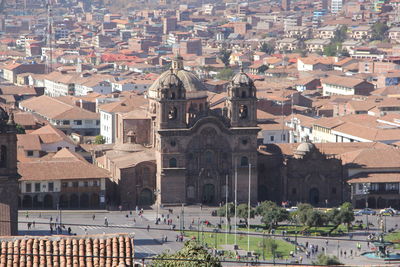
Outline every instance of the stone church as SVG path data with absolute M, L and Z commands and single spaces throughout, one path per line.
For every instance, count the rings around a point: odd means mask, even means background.
M 178 56 L 173 60 L 171 68 L 160 75 L 147 92 L 148 106 L 146 114 L 136 115 L 129 121 L 129 126 L 119 128 L 114 149 L 97 154 L 96 162 L 114 174 L 114 182 L 118 185 L 116 195 L 125 208 L 143 204 L 151 204 L 153 195 L 158 203 L 165 204 L 196 203 L 217 204 L 225 200 L 228 191 L 229 201 L 234 201 L 235 182 L 237 179 L 237 199 L 241 202 L 248 202 L 249 180 L 251 189 L 251 201 L 255 203 L 257 199 L 257 135 L 259 131 L 256 114 L 257 106 L 256 89 L 251 79 L 242 71 L 235 75 L 230 82 L 224 107 L 211 109 L 207 100 L 207 90 L 204 84 L 192 73 L 183 68 L 183 59 Z M 117 118 L 117 124 L 125 125 Z
M 12 113 L 10 116 L 0 107 L 0 236 L 4 236 L 17 235 L 18 231 L 18 190 L 17 157 L 17 146 L 16 129 Z

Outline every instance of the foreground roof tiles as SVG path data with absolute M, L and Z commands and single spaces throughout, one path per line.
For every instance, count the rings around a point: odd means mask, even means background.
M 132 234 L 110 234 L 106 235 L 76 236 L 56 236 L 34 237 L 30 236 L 18 237 L 10 237 L 0 238 L 0 267 L 13 266 L 25 267 L 36 266 L 45 266 L 49 267 L 56 266 L 64 267 L 77 266 L 133 266 L 134 246 Z

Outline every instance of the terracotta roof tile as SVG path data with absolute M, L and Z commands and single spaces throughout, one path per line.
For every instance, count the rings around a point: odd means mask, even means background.
M 62 266 L 68 267 L 77 266 L 133 266 L 134 247 L 133 234 L 109 234 L 105 235 L 69 236 L 53 236 L 35 237 L 31 236 L 15 237 L 0 237 L 0 266 L 45 266 L 49 267 Z

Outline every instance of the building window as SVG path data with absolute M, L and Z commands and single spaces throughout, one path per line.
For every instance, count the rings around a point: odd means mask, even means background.
M 96 124 L 97 126 L 100 125 L 100 120 L 96 120 Z
M 79 182 L 74 182 L 73 181 L 72 186 L 75 188 L 79 187 Z
M 74 120 L 74 124 L 77 125 L 82 125 L 82 120 Z
M 364 184 L 360 183 L 358 185 L 358 190 L 363 190 L 363 185 Z
M 286 135 L 284 133 L 282 136 L 282 140 L 285 141 L 286 139 Z
M 40 183 L 35 183 L 35 192 L 40 192 Z
M 0 148 L 1 148 L 0 155 L 0 168 L 3 168 L 7 166 L 7 147 L 4 145 L 3 144 Z
M 34 153 L 32 150 L 28 150 L 27 152 L 27 156 L 30 157 L 31 157 L 35 154 Z
M 274 136 L 270 136 L 270 141 L 274 141 Z
M 88 187 L 88 182 L 86 180 L 84 183 L 84 187 Z
M 176 158 L 171 158 L 169 161 L 169 167 L 172 168 L 176 168 L 177 166 L 177 162 Z
M 240 165 L 243 167 L 250 165 L 249 164 L 248 158 L 244 156 L 242 157 L 241 158 Z
M 63 147 L 57 147 L 57 151 L 60 151 L 62 148 Z
M 68 182 L 63 182 L 62 185 L 63 188 L 67 188 L 68 186 Z
M 54 191 L 54 183 L 53 182 L 49 182 L 48 185 L 48 191 L 50 192 Z
M 399 187 L 399 184 L 397 183 L 387 183 L 386 186 L 386 190 L 389 191 L 398 191 Z
M 25 190 L 28 194 L 29 193 L 32 191 L 32 187 L 31 183 L 27 183 L 25 186 Z
M 63 125 L 70 125 L 70 121 L 68 120 L 63 120 Z
M 297 191 L 296 188 L 292 188 L 292 195 L 296 195 Z
M 96 180 L 94 181 L 93 182 L 93 186 L 96 187 L 98 186 L 98 181 Z
M 331 191 L 333 193 L 331 194 L 336 194 L 336 188 L 334 186 Z

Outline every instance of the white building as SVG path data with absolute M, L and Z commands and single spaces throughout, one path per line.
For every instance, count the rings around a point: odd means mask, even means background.
M 263 138 L 263 144 L 274 143 L 289 143 L 290 132 L 290 128 L 289 128 L 281 123 L 270 123 L 266 124 L 261 124 L 257 125 L 262 129 L 259 133 L 259 138 Z
M 343 4 L 343 0 L 332 0 L 331 3 L 331 13 L 336 14 L 341 12 L 342 10 Z

